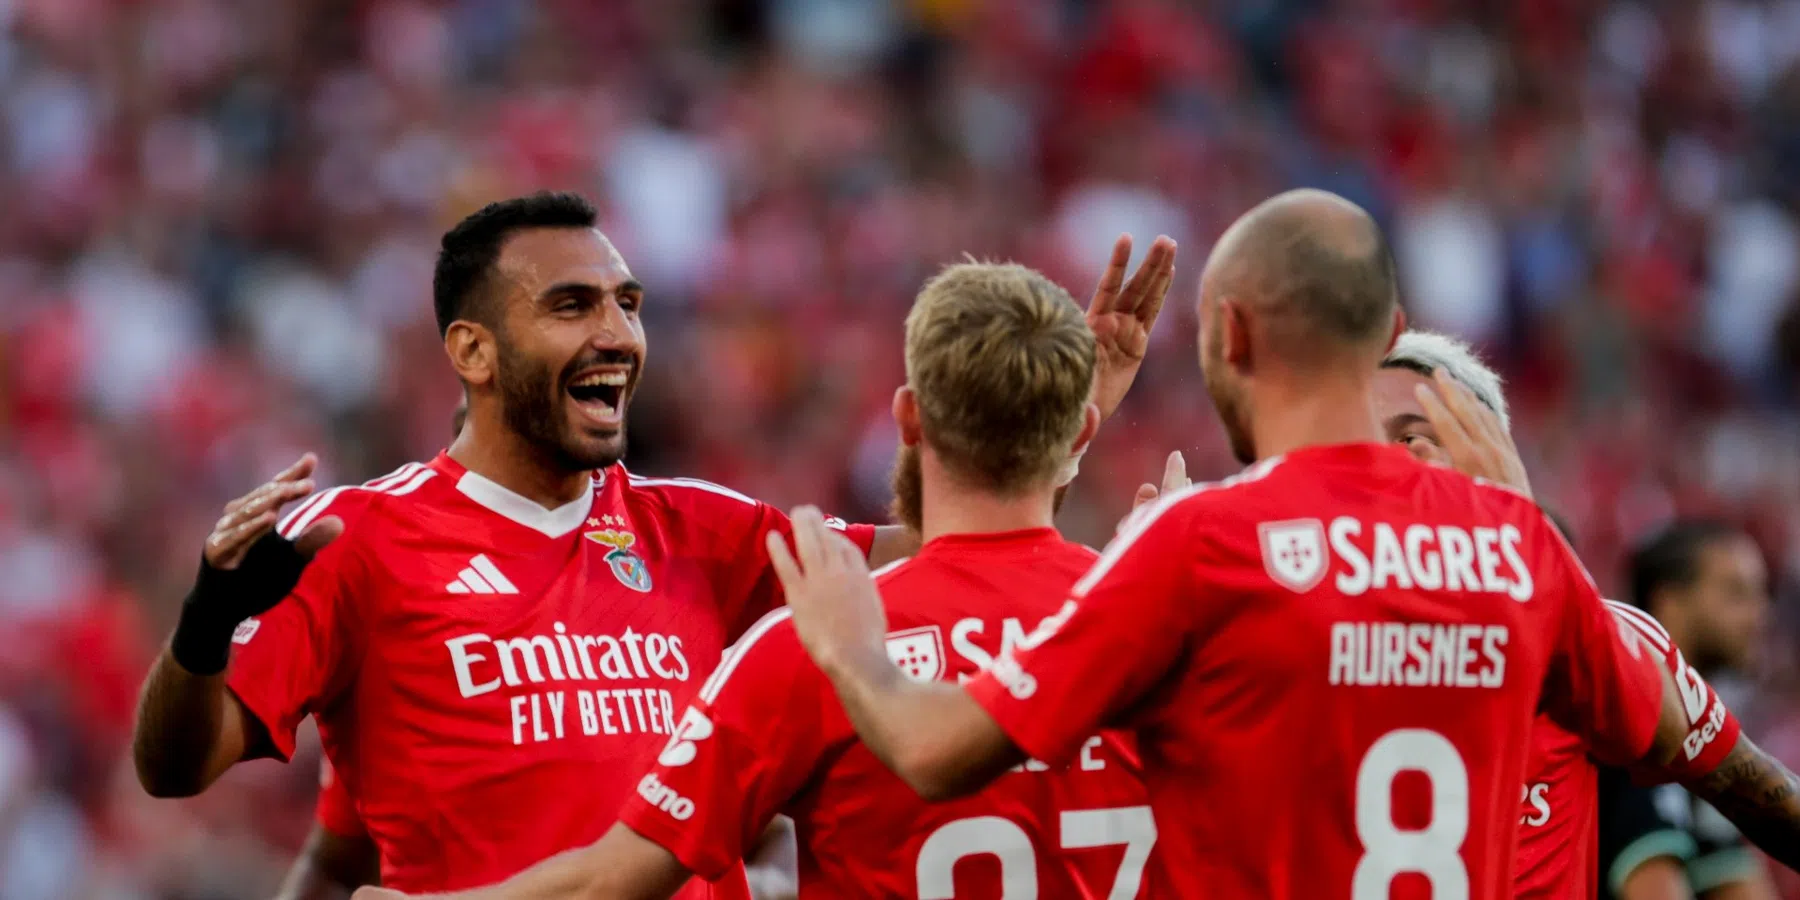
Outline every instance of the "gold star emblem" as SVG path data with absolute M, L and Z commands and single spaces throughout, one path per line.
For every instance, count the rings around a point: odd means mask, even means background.
M 601 523 L 600 519 L 591 517 L 586 520 L 586 524 L 590 527 L 598 527 Z

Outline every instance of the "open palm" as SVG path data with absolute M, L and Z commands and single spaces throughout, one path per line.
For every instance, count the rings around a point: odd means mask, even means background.
M 1119 237 L 1086 314 L 1086 321 L 1097 338 L 1097 350 L 1094 401 L 1104 419 L 1117 409 L 1132 384 L 1145 357 L 1151 333 L 1173 280 L 1176 243 L 1170 237 L 1159 235 L 1150 246 L 1143 261 L 1127 282 L 1125 275 L 1132 248 L 1132 237 L 1128 233 Z

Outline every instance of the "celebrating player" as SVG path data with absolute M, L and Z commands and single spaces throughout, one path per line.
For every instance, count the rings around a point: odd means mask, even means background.
M 546 194 L 490 205 L 446 234 L 434 279 L 434 301 L 446 351 L 468 394 L 469 418 L 449 452 L 358 487 L 331 489 L 299 505 L 269 537 L 280 505 L 310 492 L 311 455 L 230 507 L 207 542 L 202 568 L 174 634 L 146 684 L 133 750 L 141 782 L 158 797 L 196 794 L 241 759 L 290 755 L 299 719 L 315 715 L 325 748 L 381 854 L 382 883 L 409 890 L 438 890 L 492 882 L 558 851 L 597 840 L 633 788 L 632 775 L 675 729 L 675 712 L 716 664 L 725 645 L 779 602 L 779 583 L 754 546 L 764 532 L 788 530 L 786 516 L 738 493 L 699 480 L 642 478 L 623 469 L 625 411 L 641 375 L 646 350 L 638 312 L 646 292 L 595 225 L 593 207 L 571 194 Z M 1115 407 L 1135 372 L 1172 271 L 1173 243 L 1161 238 L 1128 284 L 1123 239 L 1088 317 L 1109 338 L 1094 389 L 1103 412 Z M 917 543 L 901 529 L 854 526 L 847 534 L 879 560 L 897 558 Z
M 1382 440 L 1370 393 L 1378 364 L 1401 329 L 1392 262 L 1378 227 L 1356 206 L 1324 192 L 1294 191 L 1269 200 L 1239 219 L 1219 241 L 1202 276 L 1200 344 L 1206 383 L 1239 458 L 1256 464 L 1229 481 L 1174 492 L 1139 512 L 1074 591 L 1074 598 L 1013 656 L 1003 657 L 964 688 L 908 681 L 885 655 L 885 621 L 859 555 L 807 508 L 794 519 L 797 561 L 780 539 L 768 542 L 803 644 L 832 682 L 866 747 L 924 795 L 943 798 L 977 788 L 1026 756 L 1066 764 L 1096 730 L 1113 723 L 1135 729 L 1160 838 L 1147 878 L 1153 894 L 1186 897 L 1502 897 L 1510 894 L 1512 839 L 1530 719 L 1540 702 L 1608 759 L 1669 764 L 1689 726 L 1654 663 L 1617 624 L 1560 538 L 1528 498 L 1416 460 Z
M 1387 436 L 1429 463 L 1451 464 L 1462 471 L 1530 492 L 1523 464 L 1508 432 L 1507 402 L 1497 375 L 1457 339 L 1410 330 L 1396 341 L 1375 381 L 1375 398 Z M 1591 896 L 1597 880 L 1598 769 L 1581 737 L 1540 714 L 1532 729 L 1532 752 L 1521 794 L 1517 867 L 1514 871 L 1514 896 L 1521 898 Z M 1736 719 L 1683 656 L 1678 644 L 1658 622 L 1635 608 L 1607 601 L 1618 619 L 1660 655 L 1696 722 L 1715 720 L 1716 729 L 1704 729 L 1696 746 L 1696 767 L 1710 770 L 1734 748 L 1780 778 L 1781 765 L 1740 735 Z M 1687 877 L 1675 866 L 1650 866 L 1653 855 L 1621 855 L 1607 876 L 1614 894 L 1624 896 L 1627 882 L 1638 882 L 1631 896 L 1670 896 L 1651 885 L 1659 880 L 1687 895 Z M 1662 785 L 1669 790 L 1686 795 L 1678 785 Z M 1619 788 L 1626 794 L 1653 788 Z
M 783 609 L 763 619 L 727 655 L 609 833 L 591 848 L 560 856 L 501 885 L 457 895 L 464 900 L 529 900 L 584 897 L 663 898 L 695 872 L 706 877 L 727 870 L 778 811 L 794 817 L 800 843 L 800 897 L 1136 897 L 1156 833 L 1128 748 L 1119 735 L 1091 736 L 1082 744 L 1080 765 L 1058 774 L 1032 762 L 972 798 L 927 805 L 861 746 L 822 673 L 808 660 Z M 1016 265 L 965 264 L 950 267 L 924 286 L 906 322 L 906 384 L 895 395 L 894 414 L 903 441 L 895 477 L 896 515 L 925 538 L 920 553 L 877 574 L 890 622 L 885 651 L 915 678 L 966 682 L 1053 611 L 1096 554 L 1063 539 L 1052 526 L 1052 499 L 1061 462 L 1091 438 L 1099 419 L 1086 394 L 1094 362 L 1094 340 L 1069 294 L 1037 273 Z M 358 900 L 399 896 L 372 890 Z

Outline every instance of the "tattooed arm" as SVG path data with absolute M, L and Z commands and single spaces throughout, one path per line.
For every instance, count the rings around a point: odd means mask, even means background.
M 1715 807 L 1753 843 L 1782 865 L 1800 872 L 1800 777 L 1753 743 L 1747 735 L 1741 737 L 1727 758 L 1712 773 L 1684 784 L 1689 790 Z

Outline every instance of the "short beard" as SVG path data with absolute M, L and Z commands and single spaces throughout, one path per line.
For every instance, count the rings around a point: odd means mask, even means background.
M 570 427 L 561 405 L 561 381 L 548 365 L 540 364 L 518 353 L 509 341 L 497 334 L 497 361 L 496 382 L 500 395 L 503 417 L 509 429 L 524 439 L 525 443 L 557 470 L 563 472 L 577 472 L 606 468 L 619 461 L 625 441 L 622 428 L 616 447 L 606 446 L 596 451 L 583 446 L 567 434 Z
M 889 509 L 896 520 L 915 533 L 922 533 L 922 470 L 919 446 L 902 444 L 898 449 L 891 480 L 893 500 Z

